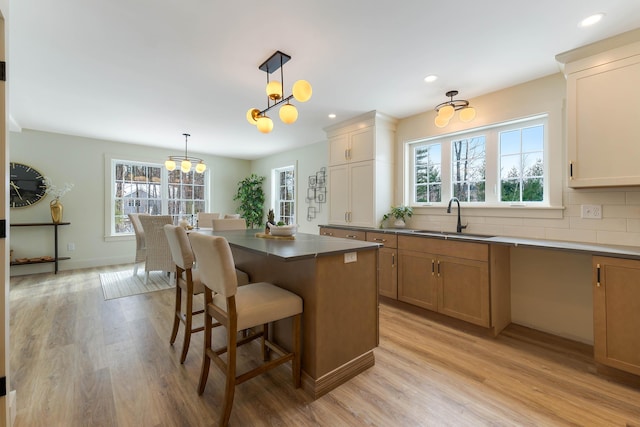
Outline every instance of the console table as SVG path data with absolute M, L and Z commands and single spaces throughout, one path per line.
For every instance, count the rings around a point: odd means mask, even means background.
M 54 255 L 53 259 L 41 260 L 31 260 L 23 262 L 19 262 L 11 261 L 9 265 L 22 265 L 44 263 L 54 263 L 55 267 L 54 272 L 56 275 L 58 271 L 58 262 L 61 260 L 66 260 L 71 258 L 69 257 L 58 257 L 58 227 L 61 226 L 70 224 L 70 222 L 52 223 L 48 223 L 44 222 L 42 223 L 24 223 L 10 224 L 10 227 L 30 227 L 49 226 L 53 227 L 54 231 Z

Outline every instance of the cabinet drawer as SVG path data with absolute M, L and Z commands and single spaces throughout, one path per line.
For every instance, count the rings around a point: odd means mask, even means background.
M 321 227 L 319 234 L 333 237 L 346 238 L 357 240 L 366 241 L 366 231 L 344 229 L 338 228 L 325 227 Z
M 395 234 L 376 232 L 366 232 L 366 240 L 369 241 L 382 244 L 383 247 L 392 248 L 397 248 L 397 235 Z
M 447 240 L 435 238 L 411 236 L 398 236 L 398 248 L 402 250 L 408 250 L 420 252 L 426 252 L 443 256 L 448 256 L 466 259 L 482 261 L 488 261 L 488 244 Z

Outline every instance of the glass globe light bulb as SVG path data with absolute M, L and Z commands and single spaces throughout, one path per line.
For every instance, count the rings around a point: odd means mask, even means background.
M 181 171 L 184 173 L 188 173 L 191 169 L 191 163 L 189 160 L 185 159 L 186 160 L 182 160 L 181 165 Z
M 476 116 L 476 113 L 475 108 L 471 107 L 467 107 L 462 109 L 459 113 L 460 120 L 463 122 L 469 122 L 473 120 Z
M 247 111 L 246 118 L 249 123 L 253 125 L 257 124 L 256 116 L 257 117 L 260 111 L 261 110 L 255 109 L 257 108 L 252 108 Z
M 273 100 L 278 100 L 282 98 L 282 86 L 280 82 L 276 81 L 271 81 L 267 84 L 266 91 L 266 92 L 269 98 Z
M 176 169 L 176 165 L 175 161 L 169 159 L 165 161 L 165 166 L 168 171 L 173 171 Z
M 206 169 L 206 164 L 204 164 L 201 160 L 196 166 L 195 170 L 199 173 L 204 173 L 204 172 Z
M 292 124 L 297 120 L 298 116 L 298 112 L 295 106 L 290 104 L 286 104 L 280 108 L 279 112 L 280 120 L 286 124 Z
M 442 128 L 446 126 L 449 122 L 449 120 L 445 119 L 438 115 L 435 119 L 434 122 L 435 126 L 439 128 Z
M 453 116 L 455 112 L 454 106 L 450 105 L 446 105 L 441 108 L 438 112 L 438 116 L 445 120 L 449 121 Z
M 292 90 L 292 93 L 295 99 L 300 102 L 306 102 L 311 98 L 312 94 L 312 87 L 308 81 L 304 80 L 299 80 L 294 83 Z
M 257 123 L 257 127 L 259 131 L 266 134 L 271 132 L 273 128 L 273 122 L 269 117 L 265 116 L 262 116 L 258 118 Z

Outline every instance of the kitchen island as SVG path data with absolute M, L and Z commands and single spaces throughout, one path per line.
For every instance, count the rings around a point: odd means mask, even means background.
M 294 240 L 271 239 L 255 237 L 257 230 L 207 232 L 227 238 L 229 242 L 237 268 L 247 272 L 252 282 L 269 282 L 295 293 L 303 298 L 304 304 L 302 327 L 302 388 L 314 398 L 326 393 L 375 364 L 373 349 L 378 345 L 378 320 L 377 243 L 353 241 L 309 234 L 297 233 Z M 290 322 L 282 321 L 275 325 L 275 338 L 287 348 L 290 344 Z

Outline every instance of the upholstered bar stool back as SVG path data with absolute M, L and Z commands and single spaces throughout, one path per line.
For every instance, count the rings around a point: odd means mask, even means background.
M 203 360 L 198 390 L 199 394 L 203 393 L 206 385 L 211 359 L 225 372 L 226 378 L 225 394 L 220 422 L 221 426 L 227 426 L 230 417 L 236 385 L 289 361 L 292 361 L 292 375 L 294 387 L 299 388 L 301 383 L 300 354 L 300 329 L 303 301 L 298 295 L 266 282 L 253 283 L 238 287 L 233 258 L 228 242 L 223 237 L 192 233 L 189 237 L 195 255 L 198 260 L 201 278 L 205 287 L 205 338 Z M 239 375 L 236 371 L 236 348 L 257 338 L 261 338 L 262 352 L 264 363 L 257 367 Z M 269 323 L 286 318 L 292 318 L 292 349 L 288 352 L 269 338 Z M 215 321 L 227 328 L 225 348 L 213 347 L 211 332 Z M 249 335 L 238 340 L 237 332 L 260 325 L 264 326 L 260 332 L 253 331 Z M 219 357 L 227 352 L 226 359 Z M 271 353 L 278 356 L 270 359 Z
M 169 344 L 173 345 L 177 336 L 180 323 L 185 325 L 184 337 L 180 362 L 184 364 L 189 347 L 191 334 L 202 331 L 204 327 L 193 328 L 193 315 L 202 314 L 204 310 L 193 310 L 193 299 L 194 295 L 201 295 L 204 291 L 204 287 L 200 279 L 198 271 L 193 269 L 195 258 L 187 235 L 185 229 L 171 224 L 168 224 L 163 226 L 175 266 L 176 291 L 174 317 L 173 326 Z M 182 296 L 184 292 L 186 299 L 184 313 L 182 309 Z

